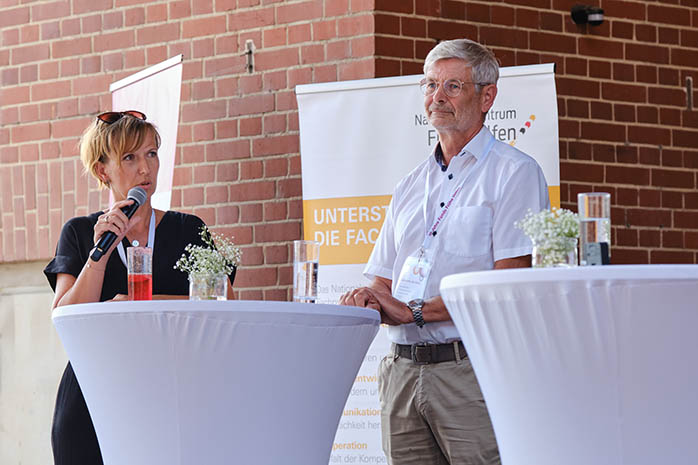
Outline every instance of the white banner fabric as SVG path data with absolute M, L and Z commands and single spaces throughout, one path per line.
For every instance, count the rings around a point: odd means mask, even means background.
M 158 153 L 160 165 L 157 181 L 157 189 L 151 200 L 152 207 L 166 211 L 170 209 L 176 149 L 182 75 L 182 54 L 167 60 L 114 83 L 109 87 L 112 94 L 112 111 L 138 110 L 146 114 L 148 121 L 153 123 L 157 128 L 161 138 L 161 145 Z
M 331 83 L 301 85 L 296 88 L 299 118 L 304 218 L 304 237 L 321 243 L 318 295 L 320 303 L 336 303 L 343 292 L 368 283 L 361 274 L 380 230 L 393 189 L 399 180 L 431 153 L 439 137 L 424 115 L 423 98 L 418 84 L 423 75 L 406 76 Z M 549 186 L 551 204 L 559 207 L 559 160 L 557 106 L 553 64 L 501 68 L 496 101 L 484 123 L 495 137 L 514 146 L 535 158 L 541 166 Z M 376 380 L 378 363 L 390 347 L 383 327 L 372 345 L 360 370 L 340 422 L 330 463 L 388 463 L 381 450 L 379 405 Z

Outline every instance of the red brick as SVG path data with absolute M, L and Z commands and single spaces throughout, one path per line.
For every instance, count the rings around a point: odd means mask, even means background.
M 231 13 L 228 17 L 229 23 L 228 30 L 235 31 L 240 31 L 248 29 L 256 29 L 275 24 L 274 19 L 274 7 L 267 7 L 265 8 Z M 292 6 L 296 7 L 297 3 Z
M 675 167 L 683 167 L 683 154 L 680 150 L 675 150 L 663 149 L 661 153 L 662 166 Z
M 671 141 L 671 132 L 669 129 L 665 129 L 658 127 L 653 127 L 630 125 L 628 128 L 628 142 L 645 143 L 657 145 L 669 145 Z
M 661 204 L 661 191 L 655 190 L 644 189 L 640 189 L 639 196 L 640 206 L 649 207 L 659 207 Z
M 261 71 L 272 69 L 284 68 L 293 66 L 299 64 L 299 54 L 297 48 L 284 48 L 286 49 L 271 51 L 262 51 L 255 54 L 255 69 Z
M 216 165 L 216 182 L 226 182 L 237 181 L 239 177 L 238 172 L 239 168 L 237 163 L 231 163 L 218 162 Z
M 287 219 L 288 211 L 286 202 L 272 202 L 264 204 L 264 220 L 268 222 L 269 221 L 283 220 Z
M 255 182 L 237 183 L 230 186 L 230 201 L 235 202 L 241 201 L 262 200 L 270 199 L 274 198 L 275 192 L 275 183 L 272 181 L 253 181 Z
M 50 130 L 49 123 L 45 122 L 30 124 L 25 124 L 11 128 L 11 138 L 13 144 L 31 141 L 40 141 L 49 138 Z
M 188 188 L 182 189 L 182 206 L 196 206 L 204 204 L 204 187 L 192 187 Z
M 693 67 L 698 60 L 698 50 L 693 50 L 676 48 L 672 48 L 671 53 L 671 64 L 681 66 Z
M 284 223 L 262 224 L 255 226 L 255 237 L 257 242 L 276 242 L 291 241 L 300 237 L 300 222 L 286 222 Z
M 669 50 L 665 47 L 631 43 L 625 43 L 625 58 L 628 60 L 644 62 L 649 62 L 665 64 L 669 62 Z
M 464 24 L 458 24 L 448 21 L 432 20 L 428 20 L 427 25 L 427 37 L 434 39 L 439 39 L 443 40 L 467 37 L 477 37 L 477 29 L 475 26 Z
M 324 45 L 320 44 L 315 44 L 313 45 L 307 45 L 301 47 L 301 64 L 308 64 L 319 63 L 325 61 Z
M 661 27 L 663 28 L 659 28 L 659 42 L 665 44 L 679 44 L 679 30 L 672 28 L 667 28 Z
M 206 186 L 205 191 L 206 204 L 210 205 L 211 204 L 225 203 L 229 201 L 228 189 L 228 185 L 218 185 L 214 186 Z
M 80 14 L 95 11 L 109 11 L 112 7 L 112 0 L 73 0 L 73 14 Z
M 337 28 L 338 36 L 341 37 L 364 35 L 374 32 L 374 25 L 373 16 L 369 14 L 364 14 L 362 15 L 358 15 L 337 19 Z
M 73 80 L 73 95 L 80 95 L 100 93 L 107 93 L 109 89 L 109 85 L 111 84 L 111 76 L 107 75 L 96 75 L 98 76 L 93 76 L 77 78 Z
M 52 22 L 42 23 L 40 27 L 41 29 L 41 40 L 45 40 L 43 41 L 54 39 L 60 36 L 60 25 L 58 21 L 54 21 Z
M 696 140 L 698 140 L 698 131 L 690 131 L 672 130 L 672 140 L 674 146 L 679 146 L 692 148 L 696 148 Z
M 286 114 L 273 114 L 264 116 L 264 134 L 273 134 L 282 132 L 286 131 Z
M 102 52 L 110 50 L 120 50 L 134 46 L 135 42 L 134 32 L 131 30 L 126 30 L 122 31 L 119 31 L 101 34 L 100 40 L 95 40 L 94 46 L 95 52 Z
M 616 242 L 612 245 L 617 246 L 627 246 L 636 247 L 638 244 L 638 234 L 637 230 L 632 229 L 628 228 L 612 228 L 615 233 Z
M 234 140 L 236 141 L 211 143 L 206 145 L 206 161 L 214 161 L 229 160 L 243 158 L 249 158 L 250 154 L 249 149 L 249 142 L 246 140 Z
M 274 268 L 249 268 L 241 267 L 236 274 L 235 283 L 236 288 L 242 288 L 256 286 L 271 286 L 277 284 L 277 270 Z M 262 291 L 256 291 L 254 292 L 241 292 L 240 299 L 251 299 L 262 300 Z
M 215 178 L 216 164 L 207 164 L 205 165 L 198 165 L 193 168 L 193 180 L 194 184 L 209 183 L 214 182 Z
M 303 42 L 307 42 L 311 40 L 311 24 L 299 24 L 297 25 L 292 25 L 288 27 L 288 44 L 294 44 Z
M 695 181 L 693 172 L 688 172 L 684 170 L 676 170 L 652 169 L 652 185 L 655 186 L 671 187 L 686 188 L 695 188 Z
M 511 28 L 499 27 L 490 27 L 482 26 L 480 29 L 480 42 L 490 47 L 494 46 L 511 47 L 528 47 L 528 32 L 520 30 L 512 30 Z
M 109 30 L 121 28 L 123 27 L 124 19 L 124 13 L 121 11 L 116 11 L 103 14 L 103 20 L 102 18 L 103 26 L 103 30 Z
M 606 83 L 602 83 L 602 98 L 606 100 L 618 100 L 622 101 L 643 103 L 647 101 L 647 95 L 646 88 L 642 86 L 624 84 Z
M 604 8 L 606 17 L 611 18 L 624 18 L 642 21 L 646 19 L 646 6 L 645 2 L 621 0 L 605 0 L 602 7 Z
M 559 95 L 566 95 L 573 96 L 577 98 L 585 98 L 598 99 L 600 96 L 600 90 L 599 83 L 596 81 L 561 77 L 557 77 L 556 82 Z
M 263 178 L 263 165 L 262 161 L 254 160 L 255 161 L 244 162 L 240 163 L 240 180 L 261 179 Z
M 375 7 L 376 11 L 380 11 L 400 13 L 407 13 L 409 14 L 413 12 L 413 7 L 412 2 L 407 2 L 399 0 L 375 0 Z
M 254 114 L 270 112 L 274 110 L 274 95 L 266 93 L 242 97 L 233 98 L 229 100 L 228 107 L 228 116 L 234 116 Z
M 599 183 L 603 182 L 604 174 L 604 166 L 595 164 L 583 163 L 561 162 L 560 165 L 560 171 L 561 179 L 564 179 L 568 181 L 572 181 L 593 182 Z
M 261 222 L 263 217 L 263 211 L 261 203 L 255 203 L 253 204 L 245 204 L 240 207 L 240 221 L 244 223 L 252 223 Z
M 239 218 L 239 207 L 235 206 L 225 205 L 227 206 L 220 206 L 216 208 L 216 224 L 220 225 L 231 224 L 237 223 Z
M 14 65 L 22 64 L 36 61 L 40 61 L 48 59 L 50 55 L 49 45 L 46 43 L 37 44 L 23 47 L 16 47 L 11 50 L 11 63 Z
M 275 177 L 286 176 L 288 173 L 288 160 L 285 158 L 272 158 L 264 160 L 264 168 L 265 178 L 270 178 Z
M 137 7 L 133 8 L 130 8 L 124 11 L 124 18 L 126 26 L 132 26 L 141 25 L 145 23 L 145 9 L 142 7 Z
M 691 18 L 686 13 L 685 8 L 679 8 L 663 6 L 648 5 L 647 10 L 647 17 L 650 22 L 662 23 L 676 25 L 691 26 Z
M 635 122 L 635 107 L 631 105 L 614 104 L 614 111 L 615 121 L 620 122 Z
M 650 254 L 652 264 L 691 264 L 695 263 L 693 253 L 688 251 L 674 251 L 652 250 Z
M 207 18 L 190 20 L 182 22 L 182 38 L 202 37 L 203 36 L 219 34 L 226 32 L 226 18 L 223 16 L 216 16 Z
M 623 44 L 615 41 L 587 37 L 580 38 L 578 43 L 579 49 L 579 54 L 593 57 L 597 57 L 621 59 L 623 58 Z
M 338 71 L 340 81 L 341 80 L 350 80 L 367 79 L 375 76 L 374 60 L 367 59 L 340 64 Z M 296 100 L 294 98 L 286 100 L 292 104 L 287 107 L 277 106 L 277 109 L 281 109 L 286 108 L 291 109 L 295 109 Z
M 641 209 L 635 209 L 631 208 L 627 210 L 627 219 L 628 223 L 635 226 L 658 227 L 667 227 L 671 225 L 671 212 L 667 210 Z
M 658 230 L 640 230 L 639 233 L 640 239 L 639 244 L 643 247 L 659 247 L 661 242 L 660 233 Z
M 150 23 L 166 21 L 167 17 L 167 4 L 160 4 L 148 5 L 146 11 L 146 22 Z
M 339 41 L 334 41 L 326 45 L 326 61 L 336 61 L 343 60 L 352 56 L 351 46 L 351 42 L 344 40 Z M 361 54 L 355 54 L 354 57 L 361 57 Z M 373 47 L 373 42 L 370 38 L 371 42 L 371 47 Z
M 255 139 L 253 142 L 253 152 L 255 156 L 262 156 L 278 154 L 298 153 L 299 148 L 297 135 L 283 135 L 279 136 L 268 137 L 261 139 Z
M 683 232 L 677 231 L 662 231 L 662 247 L 667 248 L 684 248 Z
M 25 24 L 29 22 L 30 18 L 30 11 L 29 7 L 20 7 L 16 8 L 11 8 L 13 9 L 3 8 L 2 16 L 0 14 L 0 29 L 6 28 L 6 27 Z
M 664 208 L 670 208 L 674 209 L 678 208 L 682 208 L 683 197 L 681 192 L 675 191 L 665 190 L 661 190 L 661 206 Z
M 146 45 L 165 42 L 179 39 L 180 27 L 178 23 L 172 23 L 170 24 L 165 24 L 161 25 L 144 27 L 136 31 L 136 45 Z

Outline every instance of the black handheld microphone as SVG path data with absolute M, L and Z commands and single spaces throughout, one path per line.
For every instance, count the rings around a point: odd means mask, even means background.
M 138 208 L 147 200 L 147 195 L 144 189 L 140 187 L 134 187 L 128 191 L 127 199 L 135 201 L 132 204 L 122 208 L 122 212 L 130 219 Z M 94 261 L 98 261 L 111 246 L 118 236 L 113 231 L 108 231 L 101 236 L 90 258 Z

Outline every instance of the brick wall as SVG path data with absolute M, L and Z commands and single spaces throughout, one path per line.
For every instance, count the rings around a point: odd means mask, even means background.
M 698 0 L 640 1 L 515 0 L 504 2 L 428 0 L 420 1 L 376 0 L 375 32 L 376 76 L 420 73 L 422 59 L 437 40 L 465 37 L 490 45 L 504 66 L 555 62 L 559 115 L 562 206 L 576 211 L 576 194 L 587 191 L 606 191 L 612 194 L 613 263 L 698 263 L 698 110 L 686 111 L 685 79 L 690 76 L 698 84 Z M 577 3 L 593 4 L 604 8 L 606 20 L 598 27 L 576 25 L 571 21 L 570 8 Z
M 0 0 L 0 263 L 50 258 L 62 223 L 70 217 L 99 209 L 107 200 L 82 174 L 75 150 L 79 134 L 96 112 L 110 108 L 109 83 L 181 52 L 185 57 L 173 209 L 194 212 L 245 247 L 244 264 L 236 283 L 244 299 L 287 299 L 291 279 L 289 241 L 301 236 L 301 195 L 298 125 L 294 88 L 297 84 L 420 73 L 422 59 L 437 40 L 466 36 L 491 46 L 504 66 L 556 62 L 560 122 L 561 192 L 563 206 L 575 209 L 576 193 L 591 190 L 611 192 L 613 204 L 613 259 L 615 263 L 698 262 L 698 111 L 686 111 L 685 78 L 691 76 L 698 87 L 698 0 L 656 2 L 599 0 L 607 19 L 600 27 L 573 25 L 568 12 L 576 0 L 523 0 L 503 2 L 428 0 L 320 0 L 304 1 L 252 0 L 179 1 L 107 0 L 40 1 Z M 255 73 L 245 73 L 244 45 L 247 38 L 256 42 Z
M 294 88 L 298 84 L 374 77 L 372 0 L 289 1 L 231 0 L 199 1 L 80 0 L 52 1 L 0 0 L 0 200 L 0 263 L 51 258 L 62 224 L 71 217 L 98 210 L 107 204 L 106 192 L 100 194 L 95 183 L 84 176 L 75 148 L 81 132 L 97 112 L 112 108 L 108 84 L 181 52 L 184 56 L 181 112 L 172 208 L 195 213 L 222 232 L 233 234 L 244 249 L 243 264 L 235 282 L 241 298 L 287 300 L 291 281 L 289 241 L 300 237 L 302 212 L 298 125 Z M 250 75 L 245 71 L 244 45 L 249 38 L 256 44 L 255 71 Z

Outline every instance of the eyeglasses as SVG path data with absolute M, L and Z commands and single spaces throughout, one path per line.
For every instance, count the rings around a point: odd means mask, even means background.
M 473 84 L 481 86 L 489 85 L 486 83 L 478 83 L 467 81 L 462 81 L 455 79 L 449 79 L 443 82 L 443 89 L 446 95 L 450 97 L 457 97 L 462 91 L 464 84 Z M 420 89 L 425 96 L 433 95 L 437 90 L 441 84 L 433 80 L 422 79 L 420 82 Z
M 112 124 L 116 122 L 125 116 L 129 116 L 145 121 L 147 116 L 142 112 L 133 110 L 128 111 L 118 112 L 105 112 L 97 115 L 97 119 L 108 124 Z

